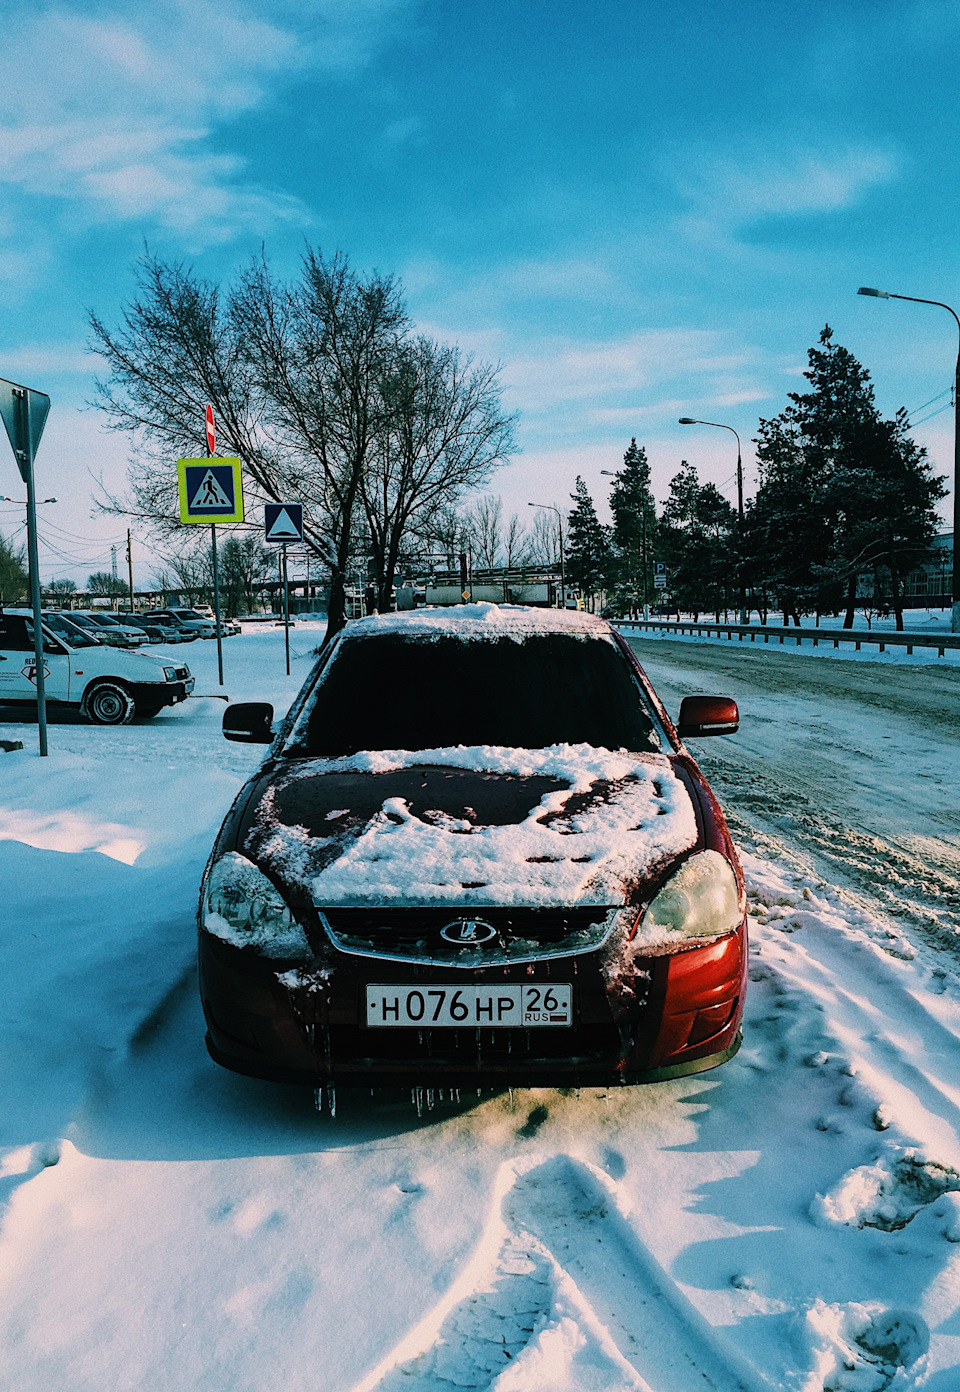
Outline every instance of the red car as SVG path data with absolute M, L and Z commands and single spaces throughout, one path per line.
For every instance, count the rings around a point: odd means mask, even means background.
M 729 1059 L 739 1047 L 747 955 L 743 875 L 721 810 L 683 740 L 737 731 L 737 704 L 723 697 L 687 697 L 675 728 L 626 642 L 600 618 L 560 611 L 473 605 L 375 617 L 351 624 L 322 649 L 316 665 L 275 737 L 269 704 L 233 705 L 223 714 L 226 739 L 272 744 L 265 761 L 239 794 L 221 830 L 204 876 L 199 916 L 200 980 L 209 1052 L 220 1065 L 257 1077 L 307 1083 L 414 1084 L 428 1087 L 595 1085 L 656 1081 L 709 1069 Z

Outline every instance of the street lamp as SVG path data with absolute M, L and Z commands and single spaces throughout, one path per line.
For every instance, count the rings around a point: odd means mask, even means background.
M 562 514 L 557 506 L 540 504 L 529 502 L 528 506 L 554 511 L 558 519 L 561 589 L 561 607 L 566 608 L 564 552 L 562 522 Z
M 954 394 L 954 464 L 953 567 L 951 627 L 952 633 L 960 633 L 960 594 L 958 590 L 958 533 L 960 529 L 960 347 L 958 347 L 958 357 L 955 371 Z M 859 287 L 857 294 L 866 296 L 887 299 L 897 299 L 944 308 L 951 314 L 960 330 L 960 318 L 952 307 L 943 302 L 897 294 L 870 287 Z
M 646 527 L 646 509 L 641 504 L 642 550 L 641 558 L 643 582 L 643 616 L 645 622 L 649 619 L 647 562 Z M 602 475 L 620 479 L 620 474 L 614 471 L 600 470 Z
M 736 471 L 738 498 L 739 540 L 738 552 L 741 614 L 740 623 L 748 622 L 745 586 L 743 574 L 743 559 L 742 555 L 744 516 L 742 459 L 742 451 L 739 433 L 732 427 L 725 424 L 690 418 L 679 418 L 678 423 L 685 425 L 704 425 L 727 430 L 736 436 L 738 450 Z

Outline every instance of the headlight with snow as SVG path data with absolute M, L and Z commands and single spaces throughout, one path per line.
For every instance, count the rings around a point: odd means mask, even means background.
M 280 894 L 258 868 L 244 857 L 231 851 L 217 861 L 211 869 L 205 886 L 202 918 L 204 928 L 212 934 L 238 947 L 254 947 L 264 956 L 288 959 L 309 956 L 310 949 L 304 932 Z
M 177 672 L 175 668 L 171 667 L 163 667 L 164 674 L 167 681 L 177 681 Z
M 732 932 L 738 927 L 741 917 L 738 888 L 734 872 L 729 862 L 716 851 L 708 850 L 691 856 L 662 887 L 647 907 L 640 928 L 640 936 L 649 941 L 667 942 L 676 938 L 709 938 Z

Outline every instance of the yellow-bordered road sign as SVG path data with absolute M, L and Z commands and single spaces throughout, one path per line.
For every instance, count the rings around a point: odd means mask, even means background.
M 233 457 L 210 457 L 197 459 L 178 459 L 177 464 L 180 516 L 180 523 L 243 522 L 244 516 L 240 459 Z

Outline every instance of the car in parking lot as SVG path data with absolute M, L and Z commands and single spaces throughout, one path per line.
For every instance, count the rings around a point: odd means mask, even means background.
M 225 819 L 203 877 L 198 920 L 201 994 L 213 1060 L 240 1073 L 293 1082 L 463 1086 L 603 1085 L 654 1081 L 712 1068 L 731 1057 L 739 1045 L 746 972 L 746 904 L 742 872 L 722 812 L 684 741 L 737 730 L 737 704 L 723 697 L 686 697 L 675 727 L 626 642 L 602 620 L 586 614 L 480 604 L 359 619 L 328 643 L 278 731 L 267 703 L 230 705 L 222 717 L 225 738 L 272 746 Z
M 190 642 L 205 637 L 215 637 L 215 630 L 207 633 L 200 624 L 181 621 L 171 610 L 151 610 L 144 613 L 142 617 L 145 621 L 160 624 L 168 628 L 176 630 L 180 637 L 180 641 Z
M 172 608 L 171 612 L 185 622 L 198 621 L 213 625 L 215 637 L 216 621 L 212 606 L 205 605 L 192 608 Z M 238 622 L 221 615 L 221 631 L 224 636 L 235 636 L 241 632 L 241 628 Z
M 140 643 L 157 644 L 173 641 L 179 641 L 178 636 L 171 639 L 169 635 L 174 633 L 173 629 L 164 629 L 159 623 L 151 623 L 142 619 L 138 614 L 132 614 L 127 611 L 118 611 L 115 616 L 116 621 L 140 635 Z
M 77 611 L 104 631 L 103 636 L 108 643 L 113 643 L 117 646 L 136 647 L 141 646 L 145 640 L 144 631 L 138 626 L 128 624 L 117 615 L 106 611 L 85 610 Z
M 194 679 L 185 663 L 169 662 L 150 654 L 120 650 L 101 641 L 95 625 L 91 629 L 78 625 L 71 616 L 53 612 L 42 614 L 45 693 L 48 703 L 78 709 L 91 724 L 123 725 L 135 717 L 154 717 L 162 708 L 184 701 L 194 688 Z M 36 664 L 33 623 L 31 612 L 22 608 L 0 608 L 0 706 L 27 706 L 36 704 Z
M 104 644 L 117 648 L 130 648 L 138 646 L 138 641 L 134 633 L 107 622 L 102 622 L 88 611 L 70 610 L 70 618 L 74 625 L 81 628 L 92 636 L 96 636 Z

